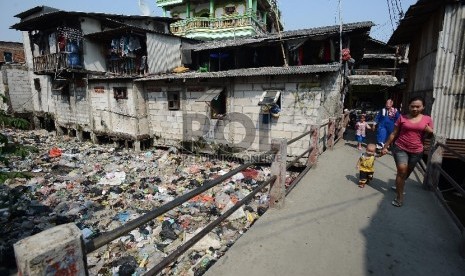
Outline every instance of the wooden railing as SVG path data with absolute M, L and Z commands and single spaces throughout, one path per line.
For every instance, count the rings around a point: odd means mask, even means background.
M 356 69 L 354 71 L 356 76 L 357 75 L 388 75 L 395 76 L 396 69 Z
M 34 72 L 50 72 L 63 69 L 66 69 L 70 67 L 68 61 L 68 53 L 53 53 L 55 54 L 51 54 L 39 56 L 33 58 L 33 68 Z
M 126 58 L 115 59 L 117 60 L 110 60 L 112 59 L 107 60 L 107 71 L 114 74 L 123 75 L 134 75 L 139 73 L 140 60 L 138 60 L 135 58 L 124 57 Z

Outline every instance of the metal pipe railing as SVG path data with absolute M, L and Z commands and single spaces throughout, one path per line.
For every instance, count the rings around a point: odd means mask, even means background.
M 440 147 L 448 151 L 454 155 L 459 159 L 465 163 L 465 157 L 454 150 L 448 146 L 444 143 L 440 142 L 436 142 L 437 138 L 434 135 L 430 145 L 430 151 L 428 157 L 428 162 L 426 166 L 426 179 L 428 179 L 423 182 L 430 187 L 436 195 L 441 203 L 454 221 L 455 223 L 462 233 L 465 231 L 465 228 L 461 221 L 453 211 L 449 205 L 444 197 L 443 192 L 448 192 L 454 190 L 459 191 L 463 197 L 465 195 L 465 191 L 441 166 L 442 157 L 439 157 L 437 161 L 432 161 L 436 151 Z M 452 186 L 451 188 L 441 191 L 438 186 L 439 176 L 443 176 Z M 437 171 L 440 174 L 436 174 Z
M 256 194 L 268 185 L 269 185 L 277 179 L 277 176 L 272 176 L 270 179 L 261 184 L 250 193 L 232 207 L 227 211 L 215 220 L 209 224 L 197 234 L 189 240 L 175 250 L 154 267 L 148 271 L 145 275 L 154 275 L 162 271 L 164 267 L 165 267 L 176 259 L 186 251 L 193 245 L 201 239 L 228 217 L 247 202 L 251 200 Z
M 234 169 L 226 174 L 205 183 L 200 187 L 193 190 L 167 203 L 162 206 L 150 211 L 118 228 L 105 233 L 98 237 L 85 243 L 85 249 L 87 254 L 92 252 L 99 248 L 120 237 L 158 217 L 163 214 L 179 206 L 194 197 L 210 189 L 249 167 L 259 163 L 264 157 L 268 157 L 271 154 L 276 154 L 278 150 L 274 149 L 254 157 L 253 161 L 244 164 Z M 182 254 L 219 224 L 225 219 L 248 201 L 257 193 L 277 179 L 277 175 L 270 178 L 255 189 L 248 195 L 206 227 L 191 239 L 179 247 L 161 262 L 148 271 L 146 275 L 153 275 L 159 272 L 166 266 Z M 288 169 L 315 148 L 312 146 L 289 163 L 286 167 Z M 293 182 L 287 190 L 286 195 L 298 183 L 305 173 L 309 170 L 311 166 L 307 166 L 304 170 Z M 288 141 L 287 146 L 310 134 L 316 130 L 310 130 Z M 320 128 L 329 125 L 329 121 L 328 123 L 320 125 Z
M 465 231 L 465 228 L 460 220 L 457 216 L 452 210 L 445 199 L 443 195 L 439 190 L 440 189 L 433 189 L 433 191 L 436 195 L 443 206 L 449 214 L 452 219 L 462 233 Z
M 294 159 L 290 162 L 289 163 L 286 167 L 286 169 L 289 169 L 291 167 L 296 163 L 308 153 L 313 150 L 314 147 L 312 147 L 308 149 L 300 155 Z
M 169 202 L 164 205 L 153 210 L 135 219 L 128 222 L 124 225 L 111 231 L 105 233 L 101 236 L 89 241 L 85 243 L 86 253 L 90 253 L 110 242 L 145 224 L 161 215 L 182 204 L 192 198 L 204 192 L 245 169 L 255 164 L 251 162 L 242 165 L 226 174 L 219 177 L 206 183 L 202 186 L 191 191 Z
M 86 253 L 90 253 L 110 242 L 149 222 L 150 221 L 161 215 L 182 204 L 192 198 L 202 193 L 224 181 L 247 168 L 257 163 L 258 161 L 253 162 L 249 162 L 240 166 L 224 175 L 221 176 L 213 180 L 207 182 L 202 186 L 191 191 L 143 215 L 142 216 L 128 222 L 124 225 L 108 232 L 104 233 L 103 235 L 96 238 L 85 243 Z M 265 156 L 275 153 L 277 150 L 271 150 L 255 157 L 259 160 Z
M 465 162 L 465 156 L 464 156 L 460 154 L 456 151 L 451 148 L 445 144 L 438 142 L 436 144 L 442 147 L 448 151 L 453 154 L 462 161 Z
M 297 137 L 292 139 L 287 142 L 287 145 L 290 145 L 304 137 L 312 133 L 313 131 L 314 130 L 310 130 L 306 132 L 301 135 L 300 135 Z
M 435 168 L 438 169 L 441 175 L 448 180 L 448 182 L 452 184 L 456 190 L 457 190 L 463 195 L 461 196 L 465 196 L 465 189 L 462 188 L 447 172 L 439 166 L 440 165 L 435 164 Z
M 297 177 L 286 189 L 286 195 L 288 195 L 292 190 L 300 181 L 312 167 L 311 165 L 309 166 L 307 166 Z

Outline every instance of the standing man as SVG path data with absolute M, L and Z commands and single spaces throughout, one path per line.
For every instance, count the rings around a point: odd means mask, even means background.
M 384 146 L 384 144 L 391 133 L 393 132 L 395 123 L 400 116 L 399 111 L 393 107 L 393 102 L 390 98 L 386 102 L 385 107 L 380 110 L 376 116 L 375 123 L 374 127 L 377 128 L 377 143 L 376 145 L 377 149 L 382 149 Z

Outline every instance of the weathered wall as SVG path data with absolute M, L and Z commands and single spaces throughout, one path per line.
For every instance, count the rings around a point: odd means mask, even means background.
M 57 125 L 76 129 L 81 128 L 85 130 L 89 130 L 91 126 L 89 107 L 89 103 L 87 95 L 87 85 L 84 79 L 77 79 L 69 84 L 69 93 L 66 91 L 52 91 L 52 98 L 56 108 L 55 119 Z
M 150 133 L 161 143 L 178 144 L 183 137 L 183 123 L 185 118 L 192 117 L 192 114 L 200 114 L 202 123 L 194 122 L 192 130 L 204 130 L 202 140 L 212 140 L 223 135 L 216 132 L 224 128 L 224 137 L 228 142 L 215 141 L 215 143 L 224 143 L 241 146 L 246 133 L 252 133 L 253 143 L 248 150 L 267 150 L 272 138 L 284 138 L 291 139 L 310 129 L 310 125 L 325 123 L 329 117 L 341 113 L 340 94 L 340 79 L 336 73 L 331 74 L 311 75 L 306 76 L 238 78 L 229 81 L 221 80 L 210 80 L 206 83 L 200 84 L 196 81 L 176 82 L 168 86 L 162 81 L 145 83 L 145 89 L 147 96 L 147 106 L 150 125 Z M 195 102 L 208 88 L 223 87 L 227 94 L 227 113 L 236 113 L 245 115 L 252 123 L 252 132 L 245 129 L 244 125 L 239 122 L 231 122 L 226 118 L 217 120 L 210 118 L 210 107 L 206 102 Z M 281 90 L 281 112 L 279 118 L 270 118 L 268 124 L 264 118 L 260 107 L 258 103 L 264 90 Z M 182 100 L 180 110 L 173 111 L 168 109 L 167 95 L 172 91 L 180 91 Z M 288 148 L 289 155 L 299 155 L 303 149 L 308 147 L 310 139 L 306 138 L 294 144 Z
M 13 54 L 12 55 L 12 62 L 17 63 L 24 63 L 25 61 L 25 56 L 24 52 L 23 45 L 22 43 L 12 42 L 0 42 L 0 63 L 7 62 L 4 58 L 4 54 L 5 52 Z
M 139 104 L 139 100 L 136 93 L 134 91 L 132 82 L 114 82 L 98 81 L 94 80 L 89 82 L 89 92 L 91 104 L 91 115 L 93 123 L 93 130 L 98 133 L 104 133 L 115 136 L 132 137 L 139 135 L 139 130 L 138 121 L 139 115 L 136 108 Z M 113 88 L 116 87 L 127 87 L 127 99 L 115 99 Z
M 33 69 L 33 58 L 29 36 L 27 32 L 22 32 L 23 36 L 23 41 L 25 46 L 24 50 L 26 58 L 26 65 L 28 69 L 29 82 L 30 86 L 30 91 L 32 91 L 32 99 L 33 109 L 34 113 L 44 113 L 55 114 L 55 105 L 52 101 L 51 84 L 50 76 L 38 75 L 34 74 Z
M 24 65 L 15 65 L 3 65 L 1 68 L 2 81 L 0 86 L 0 93 L 7 96 L 10 106 L 14 112 L 21 113 L 33 112 L 33 105 L 31 89 L 29 79 L 28 68 Z
M 438 48 L 434 78 L 434 102 L 431 114 L 432 114 L 435 123 L 436 133 L 443 135 L 450 139 L 465 139 L 465 58 L 465 7 L 459 3 L 457 4 L 451 4 L 446 7 L 443 22 L 442 29 L 439 33 L 438 44 Z
M 7 82 L 6 75 L 4 79 L 4 73 L 2 72 L 0 72 L 0 95 L 5 96 L 6 96 L 7 84 Z M 6 101 L 0 100 L 0 110 L 5 111 L 8 109 L 8 104 Z

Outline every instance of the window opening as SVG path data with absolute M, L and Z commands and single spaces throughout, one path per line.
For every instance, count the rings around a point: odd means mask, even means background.
M 208 90 L 207 90 L 205 94 L 203 94 L 200 98 L 195 101 L 198 102 L 205 102 L 210 108 L 210 117 L 213 119 L 221 119 L 226 113 L 226 93 L 223 88 L 212 88 Z
M 234 6 L 228 6 L 224 8 L 226 14 L 229 15 L 233 15 L 236 11 L 236 7 Z
M 4 59 L 5 63 L 12 63 L 13 61 L 13 56 L 11 52 L 4 52 Z
M 180 108 L 180 93 L 177 91 L 173 92 L 168 92 L 168 109 L 171 110 L 179 110 Z
M 114 94 L 114 98 L 117 99 L 127 99 L 127 88 L 125 87 L 114 87 L 113 90 Z

